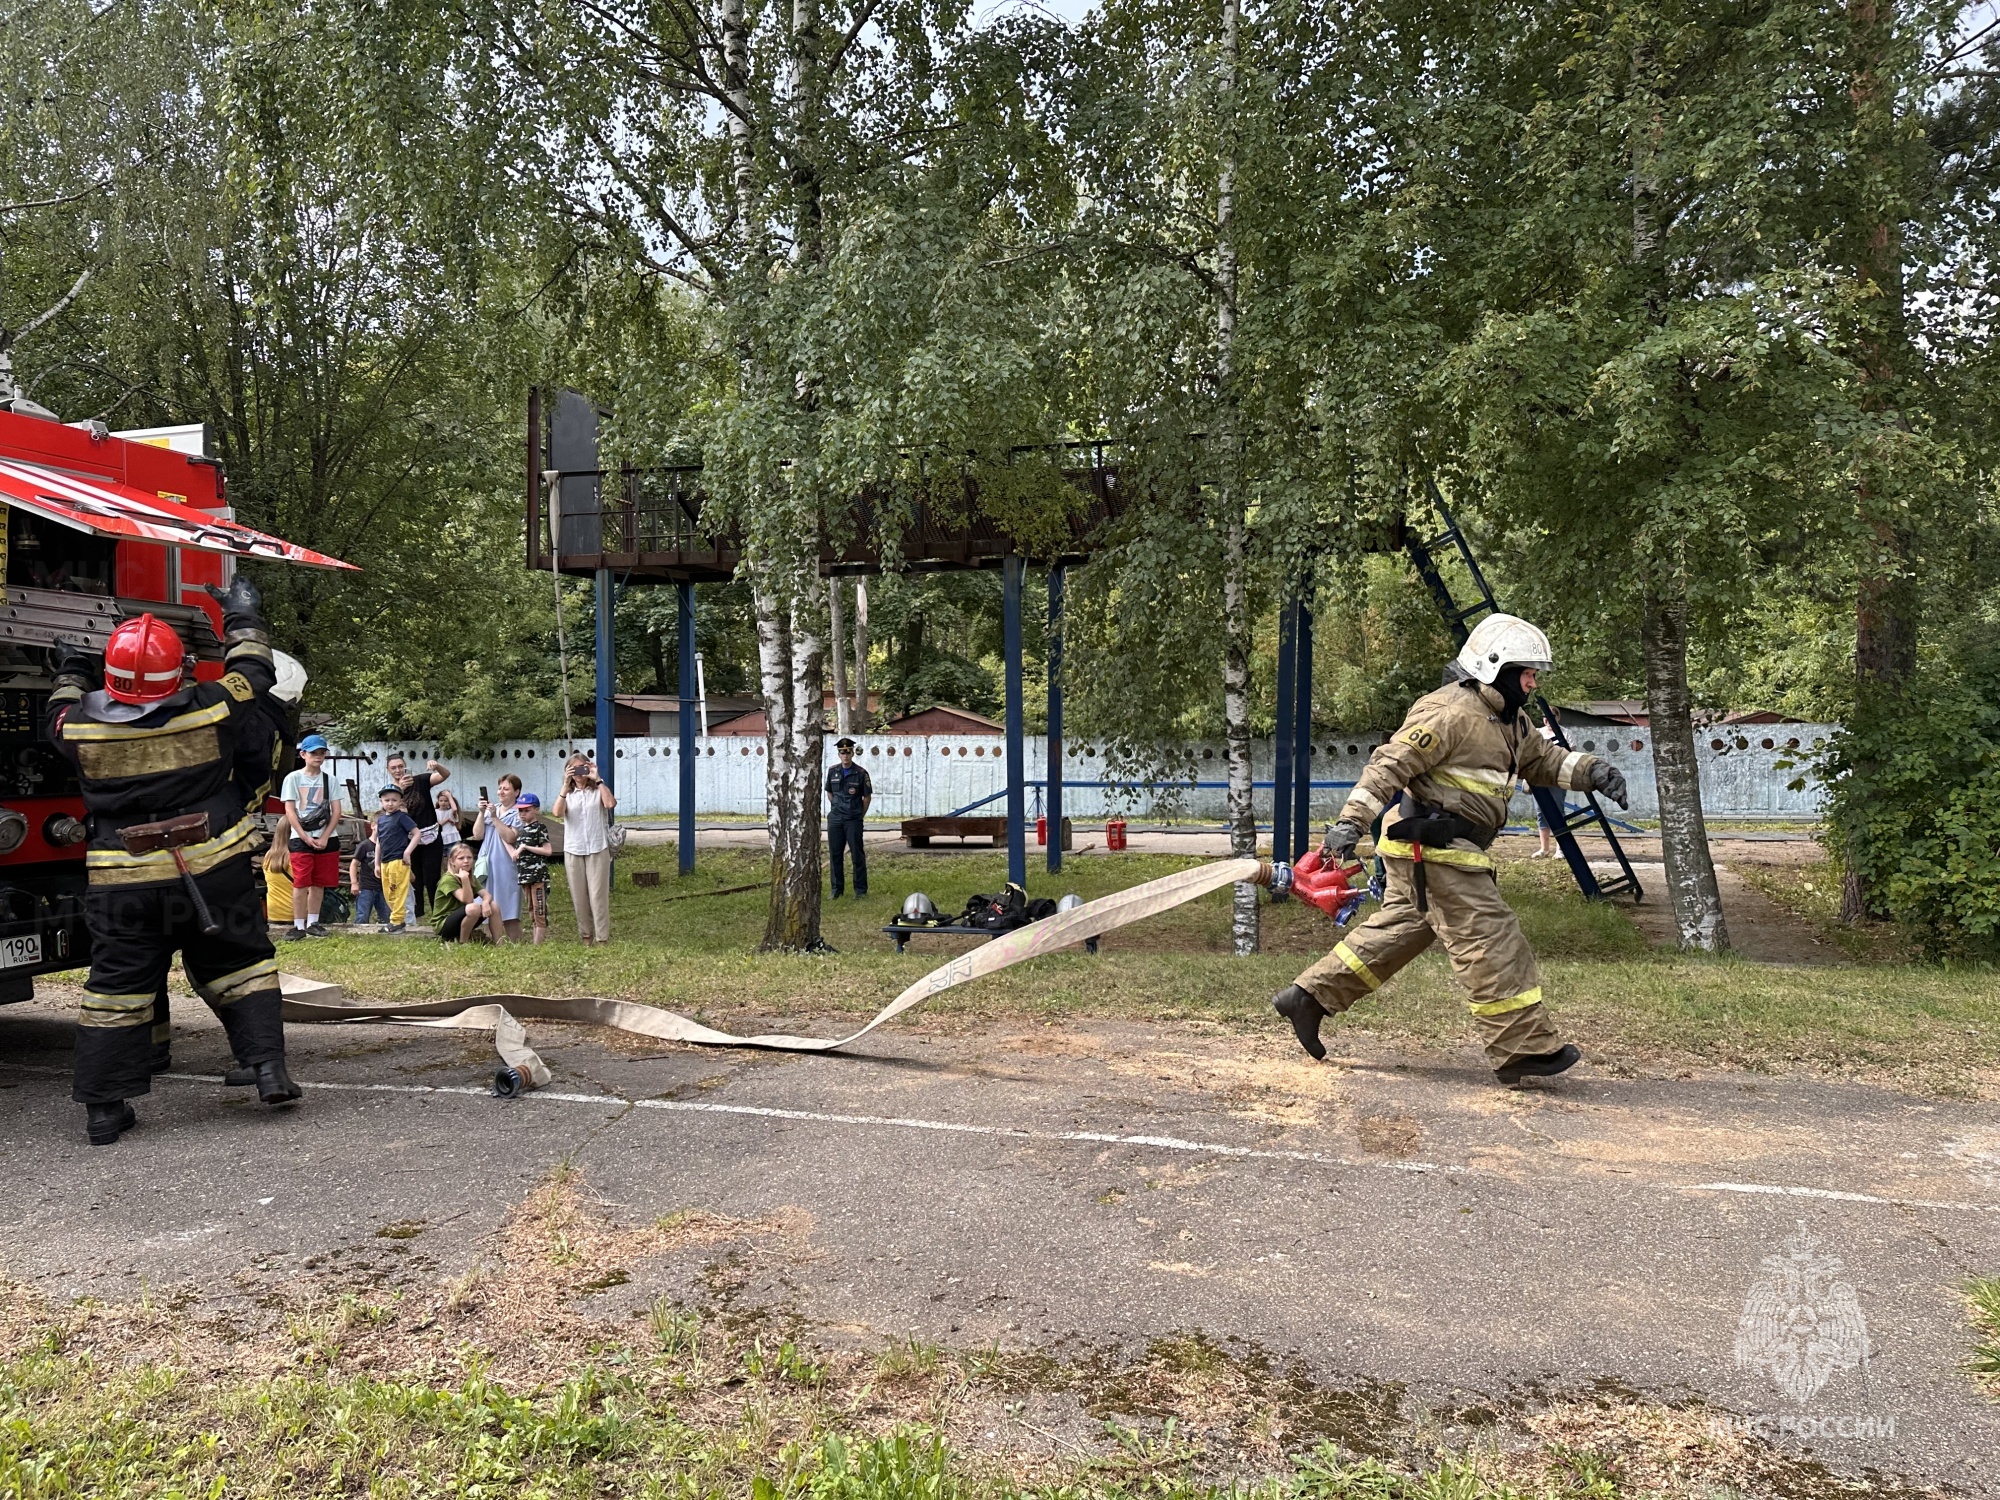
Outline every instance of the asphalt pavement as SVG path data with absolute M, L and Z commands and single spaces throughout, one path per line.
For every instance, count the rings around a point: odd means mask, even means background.
M 1238 1338 L 1303 1362 L 1326 1383 L 1392 1382 L 1418 1403 L 1506 1402 L 1566 1389 L 1621 1389 L 1761 1420 L 1788 1445 L 1831 1466 L 2000 1494 L 2000 1413 L 1961 1372 L 1971 1344 L 1959 1289 L 1969 1275 L 2000 1273 L 2000 1109 L 1847 1084 L 1722 1072 L 1637 1077 L 1588 1062 L 1559 1084 L 1500 1091 L 1475 1053 L 1414 1058 L 1371 1049 L 1312 1066 L 1277 1027 L 1246 1035 L 1209 1025 L 915 1023 L 870 1036 L 853 1055 L 794 1056 L 613 1041 L 583 1029 L 531 1023 L 531 1038 L 556 1074 L 550 1089 L 512 1102 L 486 1096 L 493 1058 L 481 1037 L 381 1025 L 292 1028 L 293 1070 L 308 1090 L 302 1107 L 278 1114 L 215 1082 L 228 1061 L 220 1032 L 193 1001 L 182 1004 L 174 1069 L 139 1106 L 142 1123 L 113 1149 L 88 1148 L 65 1078 L 70 1011 L 55 998 L 0 1010 L 0 1142 L 9 1176 L 0 1273 L 58 1300 L 222 1287 L 240 1272 L 305 1278 L 342 1256 L 380 1252 L 385 1225 L 425 1223 L 422 1251 L 392 1274 L 436 1278 L 462 1270 L 522 1198 L 565 1161 L 634 1223 L 693 1207 L 746 1218 L 785 1213 L 810 1226 L 798 1253 L 758 1258 L 729 1293 L 839 1338 L 913 1336 L 955 1347 L 1136 1347 L 1177 1331 Z

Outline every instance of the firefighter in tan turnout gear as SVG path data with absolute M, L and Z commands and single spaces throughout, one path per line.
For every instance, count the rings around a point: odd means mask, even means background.
M 1497 892 L 1494 862 L 1487 850 L 1501 829 L 1516 782 L 1603 793 L 1625 808 L 1628 792 L 1621 772 L 1599 757 L 1562 749 L 1536 731 L 1522 710 L 1553 658 L 1544 632 L 1516 617 L 1496 614 L 1478 623 L 1456 660 L 1463 678 L 1416 701 L 1396 735 L 1376 750 L 1344 806 L 1328 840 L 1330 854 L 1347 861 L 1372 821 L 1383 818 L 1376 848 L 1388 868 L 1385 905 L 1272 1001 L 1314 1058 L 1326 1055 L 1318 1034 L 1323 1016 L 1342 1012 L 1388 980 L 1436 941 L 1443 943 L 1499 1081 L 1561 1074 L 1581 1057 L 1576 1047 L 1564 1043 L 1547 1014 L 1539 972 L 1515 914 Z

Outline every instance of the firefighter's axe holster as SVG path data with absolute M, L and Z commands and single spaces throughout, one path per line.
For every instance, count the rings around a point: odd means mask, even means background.
M 155 822 L 129 825 L 119 831 L 127 853 L 141 855 L 165 851 L 170 854 L 193 904 L 204 934 L 215 937 L 220 931 L 204 896 L 187 866 L 182 849 L 205 842 L 210 838 L 209 816 L 204 811 Z

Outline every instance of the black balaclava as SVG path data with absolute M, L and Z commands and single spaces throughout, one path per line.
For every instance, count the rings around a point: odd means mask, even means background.
M 1522 686 L 1521 677 L 1525 668 L 1515 663 L 1507 663 L 1502 665 L 1493 685 L 1502 695 L 1505 714 L 1511 718 L 1522 710 L 1527 700 L 1527 694 Z

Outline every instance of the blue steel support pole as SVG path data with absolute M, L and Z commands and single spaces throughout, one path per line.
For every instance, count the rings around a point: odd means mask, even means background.
M 695 585 L 691 582 L 678 583 L 679 691 L 679 736 L 678 869 L 683 875 L 692 873 L 695 867 L 696 837 L 696 737 L 697 713 Z
M 600 568 L 595 573 L 596 623 L 596 764 L 603 783 L 615 791 L 615 671 L 613 575 L 610 569 Z
M 1049 570 L 1046 645 L 1047 675 L 1046 788 L 1045 809 L 1048 828 L 1046 863 L 1049 874 L 1061 873 L 1062 861 L 1063 787 L 1062 677 L 1066 568 L 1059 562 Z
M 1311 827 L 1310 785 L 1312 778 L 1313 626 L 1310 588 L 1308 584 L 1297 605 L 1294 672 L 1296 703 L 1293 715 L 1293 724 L 1296 741 L 1293 757 L 1293 767 L 1296 784 L 1294 804 L 1294 829 L 1291 845 L 1297 855 L 1310 847 Z
M 1023 720 L 1022 601 L 1025 559 L 1011 554 L 1003 562 L 1003 595 L 1005 679 L 1005 734 L 1007 789 L 1008 881 L 1025 886 L 1026 875 L 1025 816 L 1025 754 Z
M 1295 708 L 1296 603 L 1288 600 L 1281 604 L 1278 647 L 1273 787 L 1273 861 L 1288 862 L 1292 861 L 1293 743 L 1293 719 Z

